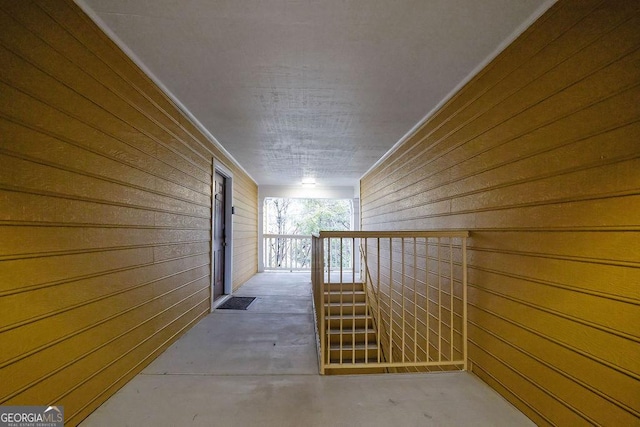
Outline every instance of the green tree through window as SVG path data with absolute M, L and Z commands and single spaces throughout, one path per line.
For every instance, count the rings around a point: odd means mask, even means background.
M 324 231 L 349 231 L 352 227 L 352 201 L 341 199 L 300 199 L 266 198 L 264 206 L 263 230 L 264 234 L 289 235 L 309 235 Z M 292 260 L 296 268 L 310 268 L 310 253 L 311 247 L 310 240 L 296 241 L 289 238 L 272 238 L 267 241 L 266 254 L 267 262 L 264 263 L 279 268 L 284 267 L 286 262 Z M 343 256 L 350 260 L 351 254 L 351 248 L 343 248 Z

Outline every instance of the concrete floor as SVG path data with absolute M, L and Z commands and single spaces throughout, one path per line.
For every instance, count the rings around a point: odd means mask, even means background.
M 137 376 L 85 420 L 81 426 L 266 426 L 531 426 L 535 425 L 485 384 L 471 374 L 463 373 L 339 376 L 318 376 L 309 273 L 263 273 L 254 276 L 233 295 L 258 297 L 246 311 L 216 310 L 190 330 Z

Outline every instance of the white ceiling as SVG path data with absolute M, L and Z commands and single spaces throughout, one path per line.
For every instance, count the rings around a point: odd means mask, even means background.
M 473 72 L 553 3 L 548 0 L 180 0 L 76 0 L 119 43 L 206 128 L 260 185 L 287 185 L 299 183 L 303 177 L 314 177 L 319 185 L 357 185 L 359 178 L 396 143 Z

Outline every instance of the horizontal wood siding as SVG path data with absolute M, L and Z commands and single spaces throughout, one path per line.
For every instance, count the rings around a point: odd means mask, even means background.
M 635 1 L 561 0 L 457 93 L 409 138 L 361 180 L 362 230 L 469 229 L 469 349 L 473 372 L 490 384 L 539 425 L 640 425 L 640 188 L 640 3 Z
M 234 173 L 234 288 L 257 272 L 257 187 L 250 177 L 221 153 L 135 65 L 70 1 L 2 1 L 0 8 L 0 238 L 0 405 L 64 404 L 67 425 L 77 424 L 210 310 L 211 170 L 214 158 Z

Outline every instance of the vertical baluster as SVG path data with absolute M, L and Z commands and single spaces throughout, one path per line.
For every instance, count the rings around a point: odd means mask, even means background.
M 327 339 L 328 343 L 326 347 L 327 347 L 327 363 L 331 363 L 331 339 L 330 341 L 331 333 L 331 303 L 332 299 L 331 282 L 331 258 L 332 254 L 331 247 L 331 238 L 326 238 L 328 239 L 323 239 L 323 245 L 326 241 L 327 251 L 325 257 L 327 268 L 327 278 L 328 300 L 328 304 L 327 308 L 328 314 L 328 319 L 327 323 L 328 327 Z M 323 275 L 324 277 L 324 270 Z
M 324 250 L 321 238 L 312 238 L 313 246 L 317 246 L 316 251 L 313 251 L 312 256 L 315 257 L 315 274 L 317 286 L 320 286 L 320 306 L 315 309 L 320 311 L 320 346 L 321 364 L 320 373 L 324 375 L 324 368 L 326 361 L 324 351 L 324 347 L 331 344 L 330 343 L 326 333 L 326 329 L 325 318 L 329 316 L 329 314 L 325 312 L 325 289 L 326 289 L 324 281 L 324 263 L 319 263 L 324 260 Z
M 339 238 L 339 255 L 340 273 L 340 283 L 343 283 L 343 249 L 343 237 Z
M 418 327 L 417 312 L 417 275 L 417 239 L 415 236 L 413 239 L 413 255 L 414 253 L 413 262 L 414 272 L 413 283 L 414 299 L 413 303 L 414 313 L 414 335 L 413 339 L 414 345 L 414 364 L 418 361 L 417 351 L 418 353 L 417 342 L 417 331 Z
M 449 246 L 450 286 L 450 360 L 454 360 L 454 287 L 453 264 L 453 239 L 451 236 L 449 239 Z
M 354 321 L 352 323 L 352 349 L 353 347 L 352 356 L 352 363 L 355 363 L 356 359 L 356 354 L 355 349 L 356 341 L 355 337 L 356 331 L 355 313 L 356 313 L 355 288 L 355 264 L 355 236 L 351 240 L 351 250 L 352 254 L 351 258 L 352 284 L 352 309 L 354 317 Z
M 401 356 L 402 357 L 401 362 L 405 362 L 405 330 L 406 332 L 405 324 L 406 320 L 405 305 L 405 239 L 406 238 L 402 237 L 401 244 L 401 302 L 401 320 L 402 324 L 401 331 L 402 335 L 401 344 L 402 347 Z
M 464 368 L 465 372 L 468 368 L 467 351 L 468 342 L 467 344 L 467 279 L 467 247 L 466 249 L 467 242 L 467 238 L 463 236 L 462 241 L 462 258 L 463 280 L 462 287 L 463 285 L 463 299 L 462 303 L 463 307 L 463 313 L 462 317 L 463 327 L 463 352 Z
M 365 343 L 364 342 L 365 350 L 365 363 L 369 363 L 369 356 L 368 342 L 369 334 L 368 325 L 369 311 L 368 288 L 369 284 L 367 275 L 368 267 L 367 263 L 368 259 L 367 254 L 368 254 L 367 239 L 366 236 L 360 243 L 363 252 L 363 256 L 361 259 L 361 280 L 363 284 L 364 296 L 365 309 L 365 313 L 364 332 L 363 332 Z
M 390 312 L 389 319 L 389 362 L 393 364 L 393 260 L 392 243 L 393 239 L 389 238 L 389 289 L 389 314 Z
M 426 302 L 426 361 L 431 361 L 430 352 L 430 317 L 429 313 L 430 299 L 429 269 L 429 239 L 428 236 L 425 240 L 425 266 L 426 276 L 425 275 Z
M 437 349 L 438 353 L 438 361 L 440 362 L 442 358 L 442 298 L 441 291 L 442 293 L 441 274 L 441 239 L 439 236 L 437 239 L 437 263 L 438 286 L 438 345 Z
M 381 268 L 380 263 L 380 238 L 377 238 L 377 288 L 377 293 L 376 295 L 377 299 L 376 303 L 377 313 L 376 329 L 377 353 L 377 360 L 380 364 L 382 351 L 381 342 L 381 322 L 380 311 L 381 301 L 380 286 L 381 288 L 380 279 Z
M 343 272 L 343 239 L 341 236 L 339 239 L 339 266 L 340 278 L 339 282 L 340 290 L 340 324 L 339 335 L 340 339 L 339 346 L 339 363 L 342 364 L 343 362 L 343 341 L 344 325 L 343 321 L 344 315 L 344 303 L 343 299 L 344 295 Z

